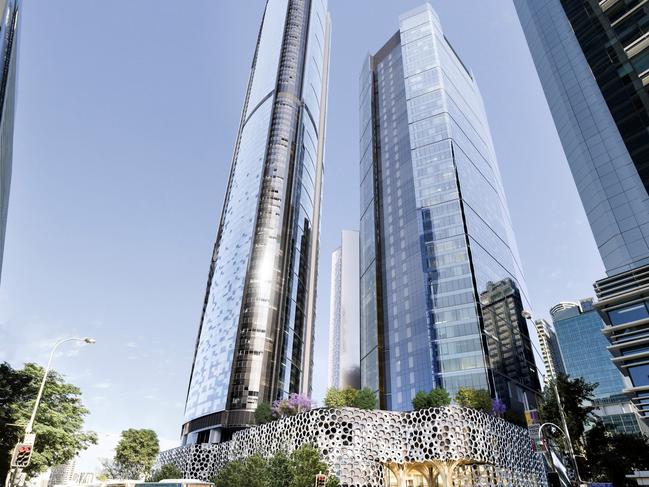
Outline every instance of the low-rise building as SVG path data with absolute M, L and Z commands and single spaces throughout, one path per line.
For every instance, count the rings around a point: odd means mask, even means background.
M 547 482 L 541 454 L 536 452 L 528 431 L 502 419 L 473 410 L 455 406 L 406 412 L 342 408 L 338 409 L 322 408 L 236 432 L 231 440 L 218 444 L 187 445 L 160 453 L 157 465 L 174 464 L 187 478 L 210 479 L 228 462 L 243 459 L 253 454 L 260 454 L 266 457 L 282 452 L 289 453 L 307 443 L 317 447 L 331 470 L 340 480 L 342 487 L 379 487 L 419 485 L 431 486 L 471 485 L 476 486 L 515 485 L 519 487 L 546 487 Z

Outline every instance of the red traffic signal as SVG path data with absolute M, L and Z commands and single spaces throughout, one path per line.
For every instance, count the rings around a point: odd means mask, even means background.
M 317 474 L 316 477 L 315 487 L 325 487 L 327 479 L 326 475 L 322 474 Z
M 11 467 L 18 468 L 25 468 L 29 465 L 33 449 L 33 445 L 22 443 L 18 443 L 15 448 L 11 463 Z

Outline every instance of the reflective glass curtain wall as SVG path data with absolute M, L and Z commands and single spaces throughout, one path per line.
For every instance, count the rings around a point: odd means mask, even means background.
M 254 410 L 260 402 L 269 402 L 296 392 L 310 394 L 313 345 L 313 328 L 327 91 L 330 20 L 325 0 L 268 0 L 253 61 L 222 214 L 211 264 L 185 409 L 184 443 L 223 441 L 234 430 L 252 423 Z
M 414 393 L 440 385 L 454 394 L 461 386 L 494 390 L 479 296 L 492 284 L 509 278 L 527 307 L 526 292 L 484 107 L 475 80 L 444 36 L 438 17 L 428 4 L 400 17 L 400 30 L 364 64 L 360 78 L 361 226 L 361 384 L 376 391 L 384 408 L 409 410 Z M 535 336 L 524 323 L 522 334 L 528 371 L 533 391 L 511 378 L 508 399 L 528 392 L 531 401 L 539 385 L 530 335 Z
M 0 74 L 0 279 L 2 272 L 2 265 L 4 244 L 8 210 L 12 165 L 14 116 L 16 72 L 18 41 L 19 10 L 20 4 L 19 0 L 0 0 L 0 11 L 2 15 L 0 26 L 0 63 L 2 67 Z
M 515 5 L 560 138 L 604 265 L 609 276 L 649 264 L 649 113 L 649 96 L 646 91 L 649 77 L 649 38 L 646 34 L 649 26 L 649 6 L 646 2 L 613 0 L 514 0 Z

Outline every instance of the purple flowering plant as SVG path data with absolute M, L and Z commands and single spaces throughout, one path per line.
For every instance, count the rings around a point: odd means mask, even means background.
M 492 403 L 491 414 L 495 416 L 499 416 L 505 413 L 507 409 L 507 408 L 504 402 L 503 402 L 499 399 L 493 399 Z
M 303 395 L 293 393 L 288 396 L 288 399 L 277 400 L 272 403 L 272 412 L 273 418 L 278 419 L 284 417 L 291 416 L 311 410 L 313 408 L 314 404 L 311 399 Z

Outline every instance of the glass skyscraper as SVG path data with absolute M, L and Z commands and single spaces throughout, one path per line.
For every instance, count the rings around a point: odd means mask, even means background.
M 361 382 L 376 391 L 383 409 L 408 410 L 415 392 L 442 385 L 453 395 L 461 386 L 506 392 L 508 405 L 533 404 L 539 388 L 534 356 L 535 331 L 514 319 L 506 324 L 510 331 L 520 330 L 520 342 L 506 353 L 522 354 L 527 379 L 521 381 L 518 372 L 498 377 L 505 380 L 504 387 L 496 387 L 488 346 L 492 339 L 487 335 L 481 297 L 505 278 L 520 301 L 519 314 L 528 301 L 506 202 L 483 103 L 474 76 L 458 56 L 441 29 L 440 20 L 429 4 L 400 16 L 400 28 L 377 53 L 366 59 L 360 77 L 360 134 L 361 204 L 360 244 L 361 302 Z
M 614 362 L 631 383 L 625 390 L 649 425 L 649 376 L 646 365 L 649 339 L 649 316 L 637 319 L 633 310 L 645 308 L 649 295 L 649 38 L 649 3 L 642 1 L 604 0 L 514 0 L 515 5 L 571 170 L 608 276 L 594 284 L 599 301 L 596 305 L 606 325 L 604 332 L 610 341 Z M 631 316 L 630 321 L 624 321 L 621 316 Z
M 0 278 L 2 273 L 2 264 L 8 208 L 12 167 L 13 139 L 15 92 L 18 39 L 19 12 L 20 0 L 0 0 L 0 11 L 2 15 L 0 26 L 0 63 L 2 67 L 0 74 Z
M 603 333 L 604 323 L 594 306 L 592 299 L 583 299 L 579 303 L 563 302 L 551 308 L 551 313 L 565 370 L 568 375 L 574 378 L 580 377 L 591 383 L 598 384 L 593 394 L 596 413 L 606 425 L 622 433 L 637 433 L 644 429 L 637 416 L 628 398 L 624 395 L 625 383 L 622 375 L 612 361 L 608 348 L 609 344 Z
M 188 391 L 182 433 L 184 443 L 218 442 L 228 439 L 233 431 L 254 423 L 254 411 L 259 403 L 272 401 L 292 393 L 310 394 L 313 356 L 313 328 L 323 165 L 329 53 L 330 19 L 325 0 L 268 0 L 258 38 L 235 147 L 227 190 L 213 254 Z
M 360 318 L 359 303 L 359 235 L 358 231 L 343 230 L 341 238 L 341 246 L 332 253 L 329 335 L 329 364 L 328 387 L 342 389 L 349 387 L 360 388 L 360 333 L 359 322 Z
M 649 6 L 643 2 L 574 0 L 515 0 L 515 5 L 582 202 L 608 275 L 614 275 L 649 263 L 649 97 L 646 84 L 649 80 L 649 41 L 645 34 L 649 15 Z

